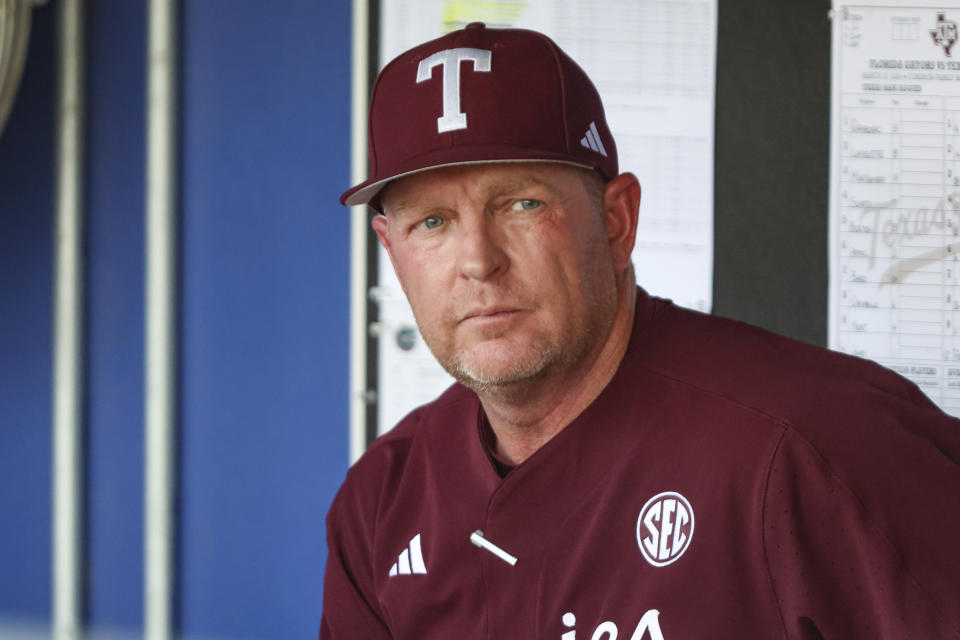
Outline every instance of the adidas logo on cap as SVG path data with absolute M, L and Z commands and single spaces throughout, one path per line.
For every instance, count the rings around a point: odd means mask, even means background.
M 599 135 L 595 122 L 591 121 L 590 125 L 584 136 L 580 141 L 581 145 L 603 155 L 606 158 L 607 154 Z

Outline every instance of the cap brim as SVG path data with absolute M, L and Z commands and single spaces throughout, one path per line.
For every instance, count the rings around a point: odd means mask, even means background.
M 401 178 L 445 167 L 485 164 L 545 162 L 569 165 L 590 170 L 598 169 L 596 165 L 575 162 L 569 159 L 571 155 L 539 150 L 514 150 L 514 152 L 504 157 L 481 157 L 473 159 L 444 161 L 439 158 L 423 167 L 425 158 L 420 158 L 417 167 L 404 171 L 399 171 L 386 176 L 375 177 L 353 187 L 342 194 L 340 201 L 345 206 L 369 204 L 380 212 L 379 203 L 377 197 L 388 183 Z M 444 152 L 455 151 L 461 157 L 467 154 L 463 148 L 443 149 Z M 496 153 L 490 154 L 488 149 L 486 153 L 480 153 L 476 155 L 497 155 Z

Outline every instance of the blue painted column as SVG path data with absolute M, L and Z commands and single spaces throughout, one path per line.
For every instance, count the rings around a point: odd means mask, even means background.
M 145 2 L 141 0 L 101 0 L 87 5 L 86 27 L 87 31 L 87 191 L 87 432 L 86 535 L 87 578 L 85 595 L 89 627 L 95 631 L 120 631 L 139 637 L 142 624 L 143 542 L 143 429 L 144 198 Z
M 33 11 L 31 38 L 18 94 L 0 141 L 0 487 L 0 566 L 4 578 L 0 582 L 0 627 L 12 621 L 46 626 L 50 620 L 51 551 L 51 512 L 52 264 L 54 185 L 55 57 L 55 9 L 47 5 Z
M 325 548 L 324 516 L 347 466 L 348 378 L 348 275 L 349 217 L 336 198 L 349 182 L 350 3 L 295 0 L 281 3 L 206 1 L 182 5 L 182 380 L 180 558 L 180 620 L 184 637 L 312 638 L 318 630 Z

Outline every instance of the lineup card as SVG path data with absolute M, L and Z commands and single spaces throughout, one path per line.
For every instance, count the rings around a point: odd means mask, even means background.
M 712 302 L 714 121 L 717 0 L 648 0 L 627 3 L 620 0 L 424 0 L 413 2 L 382 0 L 380 4 L 380 67 L 405 50 L 477 20 L 490 27 L 525 27 L 546 33 L 585 69 L 603 97 L 608 123 L 617 142 L 620 169 L 637 174 L 643 190 L 634 259 L 638 282 L 651 293 L 702 311 L 710 311 Z M 385 254 L 381 248 L 376 296 L 379 306 L 378 431 L 383 434 L 413 408 L 433 399 L 453 381 L 439 366 L 420 337 L 411 312 Z
M 830 218 L 830 348 L 876 360 L 912 380 L 947 412 L 960 417 L 960 216 L 960 45 L 957 41 L 960 2 L 932 5 L 924 3 L 835 4 L 833 15 L 833 66 Z

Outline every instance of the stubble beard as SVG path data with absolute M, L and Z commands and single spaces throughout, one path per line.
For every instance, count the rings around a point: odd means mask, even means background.
M 525 392 L 548 372 L 554 370 L 566 360 L 573 359 L 573 348 L 567 354 L 555 344 L 545 341 L 530 346 L 526 357 L 517 362 L 502 366 L 484 366 L 474 362 L 475 358 L 457 352 L 447 363 L 440 363 L 459 382 L 482 396 L 502 396 L 508 392 L 512 395 Z M 583 339 L 579 339 L 575 351 L 584 351 Z
M 575 371 L 599 347 L 609 334 L 614 320 L 616 308 L 616 294 L 608 300 L 594 300 L 589 303 L 588 313 L 584 323 L 575 325 L 568 336 L 542 336 L 526 348 L 524 356 L 503 364 L 476 361 L 480 356 L 459 350 L 452 344 L 440 345 L 427 338 L 427 332 L 422 332 L 428 347 L 442 367 L 461 384 L 483 397 L 497 398 L 507 401 L 523 400 L 536 390 L 537 386 L 566 371 Z

